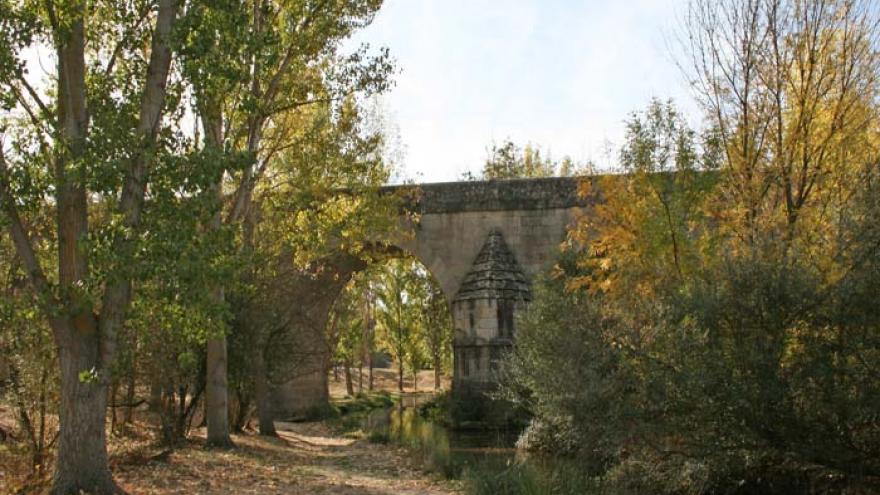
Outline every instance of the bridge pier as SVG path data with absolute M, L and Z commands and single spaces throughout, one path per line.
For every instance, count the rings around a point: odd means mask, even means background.
M 270 404 L 274 417 L 280 419 L 307 416 L 329 408 L 328 374 L 333 350 L 327 338 L 327 321 L 333 305 L 352 275 L 367 266 L 363 260 L 350 256 L 344 256 L 324 262 L 311 271 L 297 274 L 295 280 L 287 282 L 294 289 L 288 296 L 290 306 L 287 325 L 283 332 L 267 346 L 269 353 L 267 361 L 270 365 Z

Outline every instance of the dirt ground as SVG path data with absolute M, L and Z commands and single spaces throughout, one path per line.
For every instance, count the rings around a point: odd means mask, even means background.
M 195 429 L 186 445 L 172 452 L 164 452 L 155 446 L 147 432 L 152 430 L 145 424 L 138 425 L 142 436 L 110 437 L 109 448 L 113 473 L 120 486 L 130 494 L 320 494 L 363 495 L 419 494 L 434 495 L 462 493 L 458 485 L 425 470 L 403 449 L 390 445 L 371 443 L 363 439 L 348 438 L 337 433 L 326 424 L 321 422 L 299 423 L 277 422 L 279 438 L 265 438 L 252 434 L 232 435 L 236 448 L 228 451 L 205 448 L 205 429 Z M 27 462 L 13 451 L 10 444 L 0 440 L 0 494 L 16 493 L 24 483 L 46 488 L 49 472 L 40 481 L 25 482 Z M 397 391 L 397 371 L 393 369 L 374 369 L 374 390 Z M 346 395 L 344 376 L 340 373 L 339 382 L 330 377 L 331 397 L 340 398 Z M 11 408 L 0 407 L 0 425 L 10 432 L 15 424 Z M 433 390 L 433 372 L 429 370 L 419 374 L 419 391 Z M 407 377 L 405 391 L 413 391 L 412 377 Z M 449 388 L 448 380 L 443 380 L 443 388 Z M 25 493 L 42 493 L 39 488 Z M 355 392 L 358 383 L 355 375 Z

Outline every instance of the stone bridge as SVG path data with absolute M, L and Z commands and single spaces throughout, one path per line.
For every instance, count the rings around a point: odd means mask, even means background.
M 513 313 L 530 301 L 530 284 L 536 275 L 552 266 L 569 226 L 592 204 L 593 198 L 579 196 L 580 178 L 523 179 L 440 183 L 385 187 L 385 191 L 406 198 L 404 208 L 413 215 L 402 215 L 400 232 L 389 242 L 416 258 L 431 272 L 447 297 L 456 327 L 454 389 L 465 385 L 491 382 L 493 371 L 500 351 L 511 346 L 513 337 Z M 328 346 L 306 346 L 303 341 L 298 349 L 315 355 L 294 379 L 273 386 L 272 405 L 278 417 L 292 416 L 327 401 L 327 372 L 329 364 Z M 349 263 L 332 274 L 324 274 L 325 280 L 313 279 L 309 285 L 331 288 L 332 295 L 310 303 L 311 318 L 303 318 L 312 329 L 306 333 L 322 343 L 328 313 L 338 292 L 351 275 L 362 267 Z

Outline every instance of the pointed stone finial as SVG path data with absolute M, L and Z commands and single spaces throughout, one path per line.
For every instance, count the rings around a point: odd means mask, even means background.
M 502 232 L 496 228 L 492 228 L 489 233 L 485 242 L 464 279 L 454 301 L 478 299 L 499 299 L 531 301 L 531 294 L 529 284 L 516 259 L 505 242 Z

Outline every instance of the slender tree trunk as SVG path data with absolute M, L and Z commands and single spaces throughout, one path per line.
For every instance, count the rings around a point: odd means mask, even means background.
M 398 388 L 400 392 L 404 392 L 404 372 L 403 363 L 401 362 L 399 363 L 398 376 Z
M 274 426 L 274 416 L 271 406 L 269 394 L 269 385 L 268 374 L 263 349 L 261 348 L 255 353 L 254 362 L 255 398 L 259 424 L 259 434 L 265 436 L 277 436 L 277 432 Z
M 352 378 L 350 362 L 347 358 L 343 363 L 344 367 L 344 373 L 346 385 L 346 391 L 349 396 L 354 396 L 353 382 Z
M 152 412 L 162 412 L 162 385 L 160 381 L 157 377 L 152 377 L 150 380 L 150 394 L 148 402 L 149 410 Z
M 175 405 L 174 386 L 169 382 L 159 387 L 160 393 L 159 408 L 162 442 L 167 446 L 173 446 L 176 442 L 178 438 L 176 433 L 177 417 Z
M 237 433 L 243 433 L 250 421 L 252 413 L 251 409 L 252 403 L 252 396 L 242 387 L 236 387 L 236 401 L 235 414 L 233 424 L 233 430 Z
M 433 358 L 434 366 L 434 390 L 439 390 L 441 383 L 441 360 L 439 354 L 435 354 Z
M 358 370 L 358 391 L 359 393 L 363 393 L 363 364 L 362 361 L 359 365 Z
M 136 379 L 136 369 L 133 362 L 128 376 L 128 380 L 126 394 L 126 398 L 127 406 L 125 410 L 125 415 L 123 421 L 123 425 L 127 425 L 132 423 L 133 419 L 135 397 Z
M 375 323 L 371 301 L 373 296 L 372 292 L 368 286 L 365 296 L 364 314 L 365 328 L 364 344 L 365 348 L 364 352 L 369 374 L 368 379 L 368 388 L 371 392 L 374 388 L 373 369 L 374 369 L 373 358 L 375 330 Z
M 117 406 L 119 402 L 118 397 L 119 382 L 117 378 L 113 378 L 111 382 L 110 391 L 110 399 L 111 406 L 110 410 L 111 420 L 111 432 L 116 433 L 117 429 Z
M 39 399 L 39 423 L 36 446 L 33 458 L 33 466 L 38 474 L 42 474 L 45 469 L 44 455 L 46 450 L 46 430 L 47 408 L 47 384 L 49 372 L 48 367 L 43 367 L 41 371 L 41 385 Z
M 413 383 L 414 391 L 418 392 L 418 369 L 414 367 L 413 370 Z
M 243 426 L 241 422 L 242 420 L 243 395 L 240 387 L 232 388 L 232 393 L 229 394 L 228 411 L 228 418 L 230 418 L 230 432 L 232 433 L 241 434 Z
M 207 424 L 207 442 L 210 446 L 226 448 L 233 446 L 229 433 L 228 404 L 227 359 L 227 345 L 225 336 L 209 338 L 207 344 L 206 404 L 205 409 Z
M 206 393 L 205 416 L 207 427 L 207 442 L 210 446 L 226 448 L 233 446 L 229 433 L 227 361 L 227 343 L 225 334 L 210 336 L 206 344 Z M 222 152 L 223 134 L 222 111 L 218 100 L 202 101 L 202 120 L 205 133 L 205 147 Z M 219 207 L 210 224 L 211 230 L 218 230 L 222 227 L 223 183 L 223 172 L 221 171 L 209 193 Z M 213 300 L 219 306 L 225 302 L 225 292 L 222 285 L 214 288 Z

